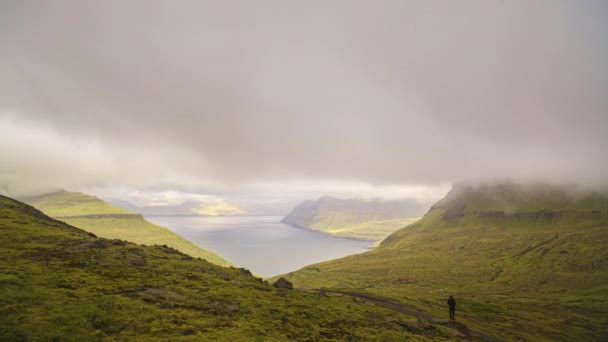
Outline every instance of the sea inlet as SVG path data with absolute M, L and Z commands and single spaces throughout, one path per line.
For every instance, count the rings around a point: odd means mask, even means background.
M 259 276 L 268 277 L 297 270 L 307 265 L 368 251 L 372 242 L 359 240 L 339 238 L 323 233 L 296 228 L 280 222 L 281 216 L 220 216 L 216 217 L 196 216 L 146 216 L 147 219 L 156 224 L 170 229 L 203 248 L 214 252 L 233 263 L 250 270 Z

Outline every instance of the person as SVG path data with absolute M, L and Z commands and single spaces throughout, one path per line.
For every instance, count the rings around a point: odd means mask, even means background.
M 450 319 L 453 320 L 455 320 L 455 312 L 456 302 L 452 295 L 451 294 L 447 302 L 447 303 L 449 306 Z

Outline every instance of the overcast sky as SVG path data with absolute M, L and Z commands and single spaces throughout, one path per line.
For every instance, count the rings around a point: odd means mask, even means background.
M 451 182 L 492 178 L 535 179 L 606 184 L 608 175 L 608 7 L 605 1 L 402 1 L 224 1 L 46 1 L 0 0 L 0 191 L 11 194 L 57 188 L 90 189 L 103 193 L 177 192 L 223 196 L 301 197 L 325 193 L 358 196 L 412 197 L 424 199 L 441 197 Z

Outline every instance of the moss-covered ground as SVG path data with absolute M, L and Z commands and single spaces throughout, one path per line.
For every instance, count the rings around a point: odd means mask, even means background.
M 46 216 L 28 205 L 0 196 L 0 316 L 0 340 L 5 341 L 404 341 L 445 340 L 451 336 L 449 331 L 417 322 L 415 317 L 335 294 L 311 293 L 274 288 L 243 269 L 221 267 L 192 257 L 166 246 L 143 246 L 115 239 L 104 239 Z

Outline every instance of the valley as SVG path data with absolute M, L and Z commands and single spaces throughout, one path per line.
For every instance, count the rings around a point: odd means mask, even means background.
M 402 342 L 406 341 L 511 342 L 608 342 L 608 26 L 608 1 L 484 1 L 372 0 L 296 1 L 264 0 L 200 1 L 0 0 L 0 342 Z
M 426 317 L 426 322 L 447 326 L 445 299 L 453 293 L 458 301 L 457 319 L 472 334 L 486 340 L 559 340 L 566 338 L 596 340 L 608 333 L 602 319 L 608 311 L 604 296 L 608 282 L 608 255 L 604 247 L 608 242 L 608 196 L 602 192 L 576 191 L 556 185 L 504 183 L 476 184 L 458 184 L 422 218 L 393 233 L 371 250 L 367 250 L 368 242 L 361 239 L 340 239 L 327 234 L 330 230 L 297 229 L 279 222 L 280 217 L 150 217 L 154 221 L 171 228 L 174 232 L 151 223 L 141 216 L 84 194 L 61 192 L 27 199 L 46 213 L 102 237 L 170 247 L 188 255 L 213 261 L 205 248 L 209 246 L 257 274 L 270 277 L 270 284 L 279 279 L 279 272 L 300 291 L 350 297 L 411 315 Z M 322 223 L 336 222 L 340 212 L 326 209 L 323 217 L 330 219 L 316 221 L 317 227 Z M 310 210 L 298 219 L 310 218 Z M 350 244 L 360 244 L 359 250 L 350 248 Z M 213 262 L 222 265 L 222 258 Z M 341 222 L 355 220 L 351 217 Z
M 0 340 L 7 341 L 104 341 L 117 340 L 140 341 L 291 341 L 361 341 L 366 340 L 399 341 L 406 339 L 421 341 L 446 341 L 463 335 L 459 330 L 467 327 L 421 321 L 414 316 L 331 293 L 311 293 L 275 288 L 243 269 L 221 267 L 166 246 L 143 246 L 117 239 L 105 239 L 51 218 L 30 206 L 0 195 L 0 271 L 0 285 L 3 295 L 0 299 Z

